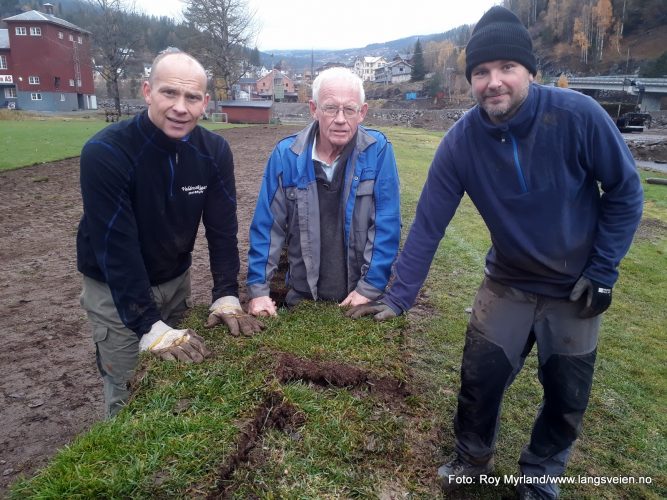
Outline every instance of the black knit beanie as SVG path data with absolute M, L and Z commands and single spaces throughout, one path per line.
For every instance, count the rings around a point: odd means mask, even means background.
M 466 47 L 466 78 L 470 83 L 472 70 L 478 65 L 485 62 L 497 60 L 505 60 L 516 61 L 528 69 L 531 74 L 536 75 L 536 59 L 532 50 L 532 42 L 528 31 L 514 13 L 502 6 L 494 6 L 485 13 L 478 22 L 473 30 L 472 35 Z

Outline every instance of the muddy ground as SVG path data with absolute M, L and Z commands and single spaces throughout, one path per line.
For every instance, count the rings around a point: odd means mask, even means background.
M 102 386 L 94 361 L 94 350 L 85 316 L 79 305 L 81 278 L 76 269 L 75 236 L 81 213 L 78 176 L 78 158 L 0 173 L 0 260 L 0 335 L 3 340 L 0 357 L 0 498 L 5 496 L 8 485 L 20 475 L 29 476 L 45 465 L 54 453 L 103 417 Z M 223 134 L 230 143 L 235 156 L 240 228 L 239 235 L 242 263 L 241 278 L 245 277 L 248 230 L 265 161 L 277 140 L 301 126 L 264 126 L 226 130 Z M 193 298 L 196 303 L 209 303 L 211 284 L 206 251 L 200 232 L 193 263 Z M 667 148 L 653 148 L 652 156 L 667 161 Z

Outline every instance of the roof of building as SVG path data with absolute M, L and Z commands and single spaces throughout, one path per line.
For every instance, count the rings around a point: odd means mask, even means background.
M 47 22 L 68 28 L 75 31 L 90 34 L 90 32 L 79 27 L 67 21 L 52 15 L 34 10 L 32 10 L 27 12 L 6 18 L 2 21 L 15 21 L 22 22 L 20 21 L 33 22 Z
M 6 49 L 10 48 L 9 39 L 8 29 L 0 29 L 0 49 Z
M 240 100 L 236 100 L 232 101 L 218 101 L 218 105 L 224 107 L 238 107 L 261 108 L 271 108 L 273 104 L 273 101 L 262 100 L 258 101 Z
M 390 67 L 392 67 L 403 64 L 407 66 L 412 67 L 412 65 L 406 61 L 404 60 L 395 60 L 385 66 Z
M 385 58 L 381 56 L 362 56 L 364 57 L 356 58 L 368 64 L 373 64 L 382 60 L 385 60 Z

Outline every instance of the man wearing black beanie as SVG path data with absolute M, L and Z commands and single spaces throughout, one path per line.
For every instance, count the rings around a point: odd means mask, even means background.
M 601 315 L 611 305 L 612 289 L 618 277 L 618 265 L 627 252 L 641 217 L 643 194 L 633 158 L 613 121 L 593 99 L 571 90 L 535 85 L 536 61 L 528 31 L 510 10 L 494 6 L 478 21 L 466 49 L 466 71 L 477 105 L 464 115 L 446 134 L 435 154 L 407 240 L 395 266 L 395 279 L 390 289 L 376 301 L 350 309 L 347 314 L 355 318 L 369 314 L 381 321 L 409 311 L 426 277 L 434 255 L 464 193 L 469 195 L 489 229 L 492 245 L 486 256 L 485 276 L 475 298 L 467 331 L 461 370 L 461 385 L 455 418 L 456 456 L 437 470 L 445 492 L 491 475 L 503 395 L 523 366 L 526 356 L 537 343 L 540 379 L 544 396 L 528 443 L 520 454 L 519 498 L 558 498 L 559 490 L 555 478 L 563 474 L 574 443 L 579 434 L 591 390 Z

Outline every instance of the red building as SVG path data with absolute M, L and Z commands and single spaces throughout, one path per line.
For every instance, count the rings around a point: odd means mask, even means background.
M 261 124 L 266 124 L 270 123 L 272 112 L 272 108 L 273 102 L 265 100 L 260 101 L 239 100 L 235 101 L 218 101 L 219 108 L 222 112 L 227 114 L 227 122 L 232 123 Z
M 67 111 L 96 108 L 96 98 L 94 94 L 93 71 L 90 49 L 90 33 L 72 24 L 49 13 L 52 6 L 46 3 L 47 13 L 34 10 L 3 19 L 9 29 L 0 30 L 0 106 L 29 110 L 56 111 Z
M 296 102 L 297 98 L 297 94 L 295 90 L 295 85 L 292 79 L 278 70 L 274 69 L 269 73 L 256 81 L 255 92 L 260 98 L 267 99 L 272 99 L 276 101 L 291 101 Z

